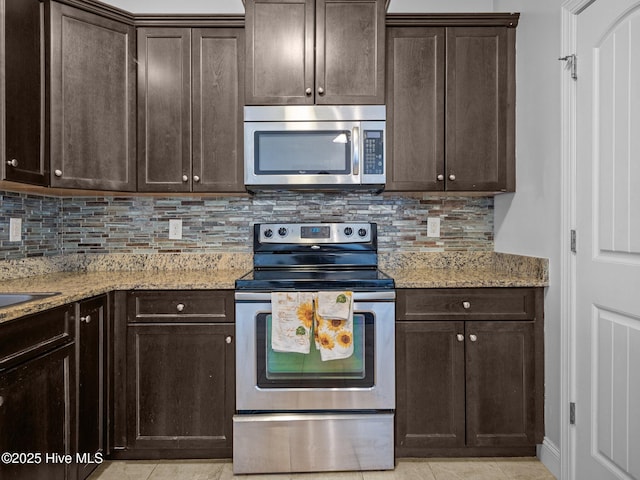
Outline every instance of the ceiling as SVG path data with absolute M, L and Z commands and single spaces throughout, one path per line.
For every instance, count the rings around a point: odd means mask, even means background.
M 243 0 L 182 0 L 178 2 L 174 0 L 102 0 L 103 2 L 117 7 L 132 13 L 143 14 L 147 13 L 154 14 L 160 13 L 173 14 L 244 14 Z M 493 11 L 493 0 L 387 0 L 389 12 L 396 13 L 427 12 L 431 13 L 444 12 L 478 12 L 482 11 L 489 12 Z

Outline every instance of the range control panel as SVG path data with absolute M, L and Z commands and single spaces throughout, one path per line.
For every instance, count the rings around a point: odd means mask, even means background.
M 373 226 L 369 223 L 290 223 L 277 224 L 261 224 L 259 227 L 259 239 L 260 243 L 285 243 L 289 244 L 320 243 L 328 244 L 351 243 L 360 243 L 371 242 Z
M 381 130 L 364 130 L 363 143 L 363 170 L 364 174 L 384 174 L 384 132 Z

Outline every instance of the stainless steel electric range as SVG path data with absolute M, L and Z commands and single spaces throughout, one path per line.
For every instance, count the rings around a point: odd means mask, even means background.
M 295 223 L 291 224 L 258 224 L 254 226 L 254 270 L 236 281 L 236 414 L 234 418 L 234 473 L 304 472 L 393 469 L 394 465 L 393 423 L 395 403 L 395 293 L 393 280 L 378 269 L 376 223 Z M 320 299 L 332 298 L 333 293 L 338 302 L 325 308 L 345 309 L 339 303 L 349 300 L 350 308 L 347 320 L 328 320 L 319 315 Z M 283 350 L 281 342 L 302 342 L 307 351 L 290 351 L 287 344 Z M 348 328 L 337 336 L 338 347 L 324 332 L 334 328 Z M 296 322 L 296 312 L 303 323 L 289 337 L 286 333 L 290 322 Z M 299 304 L 280 306 L 280 298 L 301 299 Z M 278 315 L 272 301 L 278 298 Z

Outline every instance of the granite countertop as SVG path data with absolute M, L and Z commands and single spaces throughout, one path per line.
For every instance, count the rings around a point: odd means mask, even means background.
M 243 275 L 247 270 L 201 270 L 179 271 L 166 270 L 168 271 L 111 271 L 89 272 L 62 272 L 6 281 L 1 284 L 0 293 L 43 293 L 56 292 L 56 295 L 0 309 L 0 323 L 9 320 L 116 290 L 155 290 L 159 289 L 176 290 L 203 289 L 234 289 L 235 279 Z
M 252 258 L 244 254 L 173 256 L 162 255 L 140 256 L 93 256 L 89 259 L 66 257 L 65 264 L 24 266 L 25 275 L 21 278 L 3 278 L 0 287 L 0 293 L 41 293 L 56 292 L 56 295 L 0 309 L 0 323 L 41 311 L 117 290 L 143 290 L 234 289 L 234 281 L 252 269 Z M 450 253 L 419 253 L 403 254 L 381 253 L 379 257 L 379 267 L 395 279 L 396 288 L 461 288 L 494 287 L 543 287 L 548 285 L 548 261 L 542 258 L 487 252 L 454 252 Z M 22 265 L 13 264 L 9 268 L 15 273 Z

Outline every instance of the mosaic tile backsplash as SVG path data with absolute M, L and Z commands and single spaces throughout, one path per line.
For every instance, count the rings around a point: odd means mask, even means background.
M 251 252 L 252 227 L 253 223 L 274 222 L 365 221 L 378 223 L 380 252 L 493 251 L 493 197 L 412 197 L 388 194 L 382 195 L 346 193 L 270 193 L 253 196 L 223 197 L 91 197 L 52 198 L 5 192 L 0 193 L 0 260 L 68 254 L 107 253 L 186 253 Z M 9 242 L 9 221 L 11 217 L 23 218 L 23 242 Z M 169 219 L 182 219 L 183 235 L 182 240 L 168 240 Z M 428 238 L 426 225 L 428 217 L 439 217 L 441 221 L 441 238 Z

